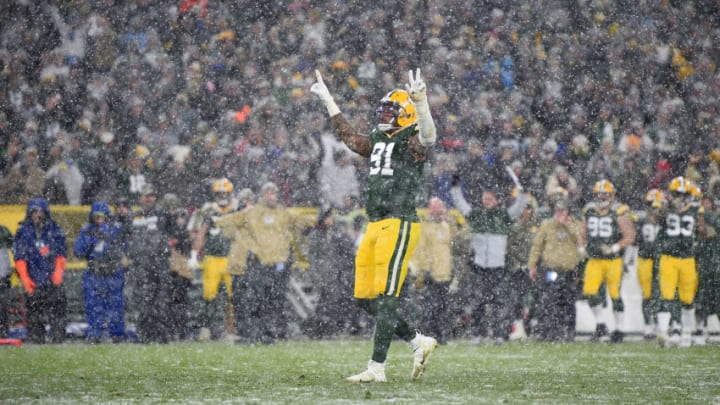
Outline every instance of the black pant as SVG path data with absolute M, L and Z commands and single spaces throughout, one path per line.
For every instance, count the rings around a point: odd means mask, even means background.
M 190 310 L 189 291 L 192 286 L 192 281 L 176 273 L 170 273 L 170 283 L 168 320 L 170 331 L 170 335 L 173 339 L 184 340 L 189 338 L 191 326 L 189 316 Z
M 249 333 L 250 326 L 249 322 L 250 316 L 250 303 L 248 299 L 250 292 L 246 275 L 231 275 L 232 293 L 231 299 L 233 310 L 235 332 L 237 336 L 246 339 L 250 338 Z
M 470 273 L 467 287 L 473 291 L 470 295 L 473 318 L 473 335 L 506 339 L 509 334 L 509 324 L 507 320 L 506 295 L 506 273 L 504 267 L 488 268 L 483 268 L 473 263 Z
M 576 316 L 575 305 L 577 298 L 578 279 L 576 271 L 561 272 L 541 266 L 538 276 L 539 301 L 537 307 L 537 314 L 538 324 L 536 330 L 537 335 L 540 339 L 553 341 L 560 340 L 573 340 L 575 332 L 575 320 Z
M 45 343 L 45 324 L 50 324 L 51 338 L 53 343 L 63 343 L 66 331 L 66 308 L 67 302 L 63 286 L 48 285 L 36 287 L 33 294 L 25 294 L 25 303 L 27 319 L 27 338 L 30 343 Z
M 453 319 L 450 312 L 449 303 L 449 293 L 450 281 L 445 281 L 441 282 L 432 280 L 431 276 L 428 274 L 425 279 L 425 286 L 419 293 L 419 304 L 421 307 L 421 329 L 423 333 L 436 337 L 439 341 L 444 342 L 448 340 L 451 336 Z
M 248 302 L 249 324 L 247 334 L 251 341 L 257 341 L 270 342 L 287 337 L 287 320 L 285 314 L 285 308 L 287 300 L 286 295 L 291 270 L 289 263 L 284 263 L 268 265 L 264 265 L 255 259 L 248 261 L 247 279 L 248 283 Z
M 0 338 L 4 338 L 7 337 L 9 326 L 9 311 L 12 297 L 14 293 L 11 288 L 10 276 L 0 277 Z
M 138 311 L 137 328 L 138 337 L 141 343 L 167 343 L 169 339 L 168 332 L 168 309 L 170 274 L 168 263 L 165 261 L 142 262 L 136 267 L 130 270 L 137 276 L 133 300 L 133 306 Z

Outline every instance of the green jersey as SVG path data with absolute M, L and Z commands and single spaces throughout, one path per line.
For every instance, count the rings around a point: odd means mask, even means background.
M 668 212 L 660 223 L 661 227 L 659 233 L 660 242 L 659 247 L 659 253 L 675 257 L 684 258 L 694 257 L 694 247 L 697 224 L 699 217 L 704 214 L 704 210 L 701 206 L 689 204 L 677 211 Z
M 369 174 L 366 191 L 366 211 L 370 221 L 375 221 L 391 217 L 414 222 L 419 221 L 416 211 L 416 197 L 419 188 L 424 162 L 416 161 L 409 149 L 408 140 L 417 132 L 417 126 L 414 124 L 400 129 L 394 133 L 389 135 L 378 129 L 374 129 L 370 134 L 371 149 Z
M 621 253 L 604 255 L 601 250 L 602 245 L 611 246 L 622 239 L 622 235 L 618 225 L 617 218 L 624 215 L 630 215 L 630 211 L 627 205 L 614 202 L 610 207 L 603 209 L 598 206 L 594 201 L 584 206 L 583 213 L 587 225 L 586 242 L 587 244 L 586 249 L 587 253 L 590 258 L 612 258 L 619 257 Z
M 640 222 L 637 234 L 638 236 L 638 256 L 645 259 L 652 259 L 656 258 L 657 242 L 658 233 L 660 228 L 660 225 L 646 218 Z
M 197 218 L 192 218 L 198 223 L 193 223 L 194 226 L 200 226 L 201 223 L 208 224 L 204 248 L 204 252 L 206 256 L 227 257 L 230 250 L 231 240 L 225 236 L 220 227 L 216 225 L 215 220 L 218 216 L 230 213 L 236 211 L 237 207 L 237 203 L 234 199 L 228 206 L 222 207 L 214 203 L 205 204 L 197 214 Z

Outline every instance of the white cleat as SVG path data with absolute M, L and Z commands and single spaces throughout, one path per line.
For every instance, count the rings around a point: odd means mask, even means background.
M 669 338 L 667 334 L 661 332 L 656 335 L 656 340 L 659 347 L 663 347 L 664 348 L 669 346 L 670 344 Z
M 512 325 L 512 331 L 508 338 L 510 341 L 527 340 L 527 335 L 524 326 L 523 320 L 515 320 Z
M 682 348 L 688 348 L 692 346 L 692 336 L 688 333 L 683 333 L 680 339 L 678 346 Z
M 417 333 L 416 337 L 412 339 L 410 343 L 413 351 L 413 364 L 412 379 L 417 379 L 423 374 L 425 367 L 430 356 L 437 346 L 437 339 Z
M 207 342 L 211 340 L 211 332 L 209 328 L 205 327 L 201 327 L 198 334 L 197 341 L 200 342 Z
M 367 370 L 355 375 L 346 378 L 346 381 L 357 383 L 382 382 L 386 382 L 385 369 L 385 363 L 380 363 L 370 360 L 368 364 Z

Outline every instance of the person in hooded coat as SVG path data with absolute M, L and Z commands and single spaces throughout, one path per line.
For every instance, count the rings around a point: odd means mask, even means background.
M 67 249 L 65 231 L 52 219 L 48 201 L 42 198 L 33 198 L 28 203 L 25 219 L 19 224 L 13 243 L 13 254 L 16 269 L 25 293 L 24 297 L 27 319 L 27 341 L 40 344 L 45 342 L 45 324 L 49 322 L 52 343 L 63 343 L 65 336 L 66 308 L 67 304 L 65 292 L 62 286 L 65 268 Z
M 125 326 L 124 319 L 125 313 L 124 300 L 125 270 L 121 264 L 126 245 L 123 235 L 121 222 L 113 221 L 109 205 L 101 200 L 92 204 L 87 224 L 82 227 L 74 244 L 74 253 L 76 257 L 87 260 L 88 265 L 82 276 L 83 295 L 88 326 L 86 337 L 91 343 L 98 343 L 102 340 L 105 327 L 113 342 L 121 342 L 125 335 Z

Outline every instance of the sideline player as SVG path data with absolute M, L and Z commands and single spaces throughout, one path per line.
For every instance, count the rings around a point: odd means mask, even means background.
M 623 271 L 623 264 L 622 253 L 625 248 L 633 244 L 635 239 L 635 233 L 634 226 L 630 217 L 630 210 L 628 206 L 619 202 L 615 201 L 615 188 L 609 180 L 599 180 L 594 186 L 595 201 L 588 203 L 583 209 L 583 221 L 581 227 L 579 241 L 579 250 L 582 256 L 587 254 L 588 258 L 585 266 L 583 288 L 583 295 L 588 301 L 595 317 L 597 325 L 593 340 L 598 340 L 608 333 L 606 325 L 601 319 L 603 304 L 605 300 L 600 288 L 604 282 L 613 304 L 616 328 L 611 337 L 611 341 L 616 343 L 622 341 L 624 336 L 622 329 L 624 318 L 624 305 L 619 293 Z

